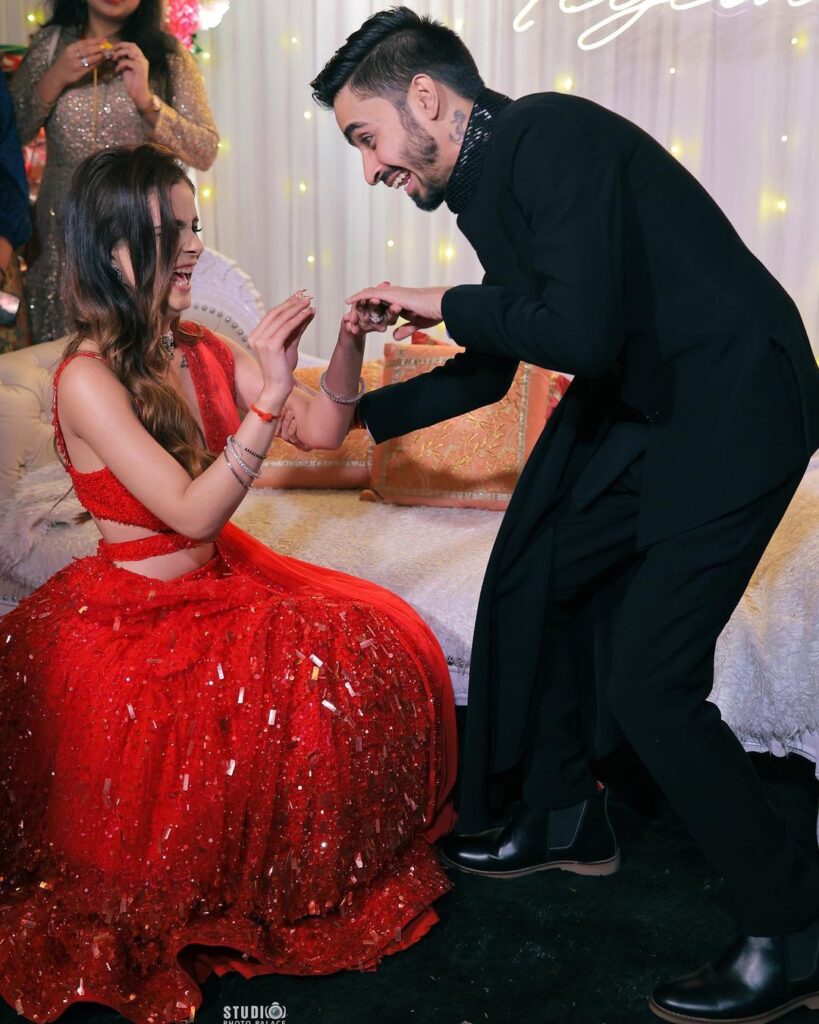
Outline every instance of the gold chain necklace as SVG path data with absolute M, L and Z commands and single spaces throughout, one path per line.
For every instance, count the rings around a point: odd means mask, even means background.
M 96 65 L 93 70 L 92 112 L 92 127 L 94 148 L 96 148 L 97 140 L 98 102 L 98 95 L 97 91 L 98 83 L 98 69 Z
M 92 78 L 92 123 L 93 141 L 95 148 L 98 141 L 98 117 L 99 101 L 98 94 L 99 72 L 99 65 L 94 66 Z M 110 64 L 110 59 L 108 53 L 113 47 L 108 39 L 104 39 L 101 45 L 101 49 L 106 53 L 106 61 Z M 109 72 L 107 76 L 109 81 L 111 76 L 109 67 Z

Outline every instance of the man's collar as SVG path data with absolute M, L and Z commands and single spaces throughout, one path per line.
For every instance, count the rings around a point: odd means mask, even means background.
M 511 100 L 503 94 L 484 88 L 475 99 L 458 157 L 447 185 L 445 200 L 450 210 L 456 214 L 465 209 L 473 196 L 482 171 L 486 145 L 494 129 L 494 120 Z

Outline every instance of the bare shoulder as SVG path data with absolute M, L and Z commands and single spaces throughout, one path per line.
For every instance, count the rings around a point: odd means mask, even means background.
M 61 411 L 70 413 L 75 410 L 87 413 L 94 409 L 98 410 L 104 407 L 110 409 L 132 408 L 131 397 L 126 389 L 113 372 L 106 362 L 101 359 L 77 355 L 66 362 L 60 374 L 58 393 Z M 92 353 L 87 349 L 81 348 L 77 351 Z
M 83 345 L 65 357 L 61 365 L 59 385 L 61 395 L 67 389 L 74 390 L 89 381 L 97 381 L 109 379 L 119 384 L 116 377 L 105 360 L 101 358 L 96 350 Z

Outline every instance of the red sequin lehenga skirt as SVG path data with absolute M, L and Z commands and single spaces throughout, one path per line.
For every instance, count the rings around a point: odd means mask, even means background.
M 310 974 L 367 968 L 420 938 L 437 919 L 430 905 L 450 887 L 430 844 L 454 824 L 449 795 L 455 772 L 454 706 L 444 657 L 429 629 L 403 600 L 372 584 L 278 555 L 228 524 L 211 562 L 167 583 L 119 569 L 99 553 L 63 569 L 0 623 L 0 995 L 28 1019 L 46 1022 L 80 999 L 102 1003 L 139 1024 L 189 1019 L 202 1001 L 198 983 L 210 972 Z

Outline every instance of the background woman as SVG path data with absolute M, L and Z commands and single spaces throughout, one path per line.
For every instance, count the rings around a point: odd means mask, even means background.
M 61 258 L 58 250 L 62 205 L 73 171 L 84 157 L 97 150 L 123 144 L 137 144 L 149 139 L 169 147 L 187 164 L 205 171 L 215 160 L 218 136 L 208 105 L 201 73 L 190 55 L 176 39 L 162 30 L 162 1 L 155 0 L 54 0 L 52 19 L 37 32 L 12 84 L 19 133 L 24 145 L 45 125 L 48 157 L 36 207 L 37 240 L 42 250 L 31 264 L 26 281 L 32 338 L 37 343 L 64 335 L 69 327 L 60 299 Z
M 253 355 L 178 317 L 190 303 L 190 278 L 202 248 L 191 184 L 171 154 L 147 145 L 95 154 L 80 166 L 66 204 L 65 300 L 76 329 L 55 377 L 54 420 L 57 444 L 78 496 L 103 535 L 97 554 L 69 565 L 3 619 L 0 673 L 0 943 L 17 953 L 0 958 L 0 995 L 29 1019 L 52 1020 L 70 1003 L 89 998 L 144 1024 L 191 1018 L 202 997 L 195 983 L 211 969 L 308 974 L 366 967 L 419 939 L 436 919 L 430 904 L 449 887 L 430 845 L 453 823 L 448 796 L 454 777 L 454 709 L 445 660 L 430 630 L 402 600 L 370 583 L 277 555 L 227 522 L 250 486 L 285 411 L 296 408 L 306 444 L 336 445 L 350 427 L 363 351 L 362 310 L 347 314 L 319 396 L 292 392 L 299 339 L 314 315 L 309 296 L 297 293 L 267 313 L 249 339 Z

